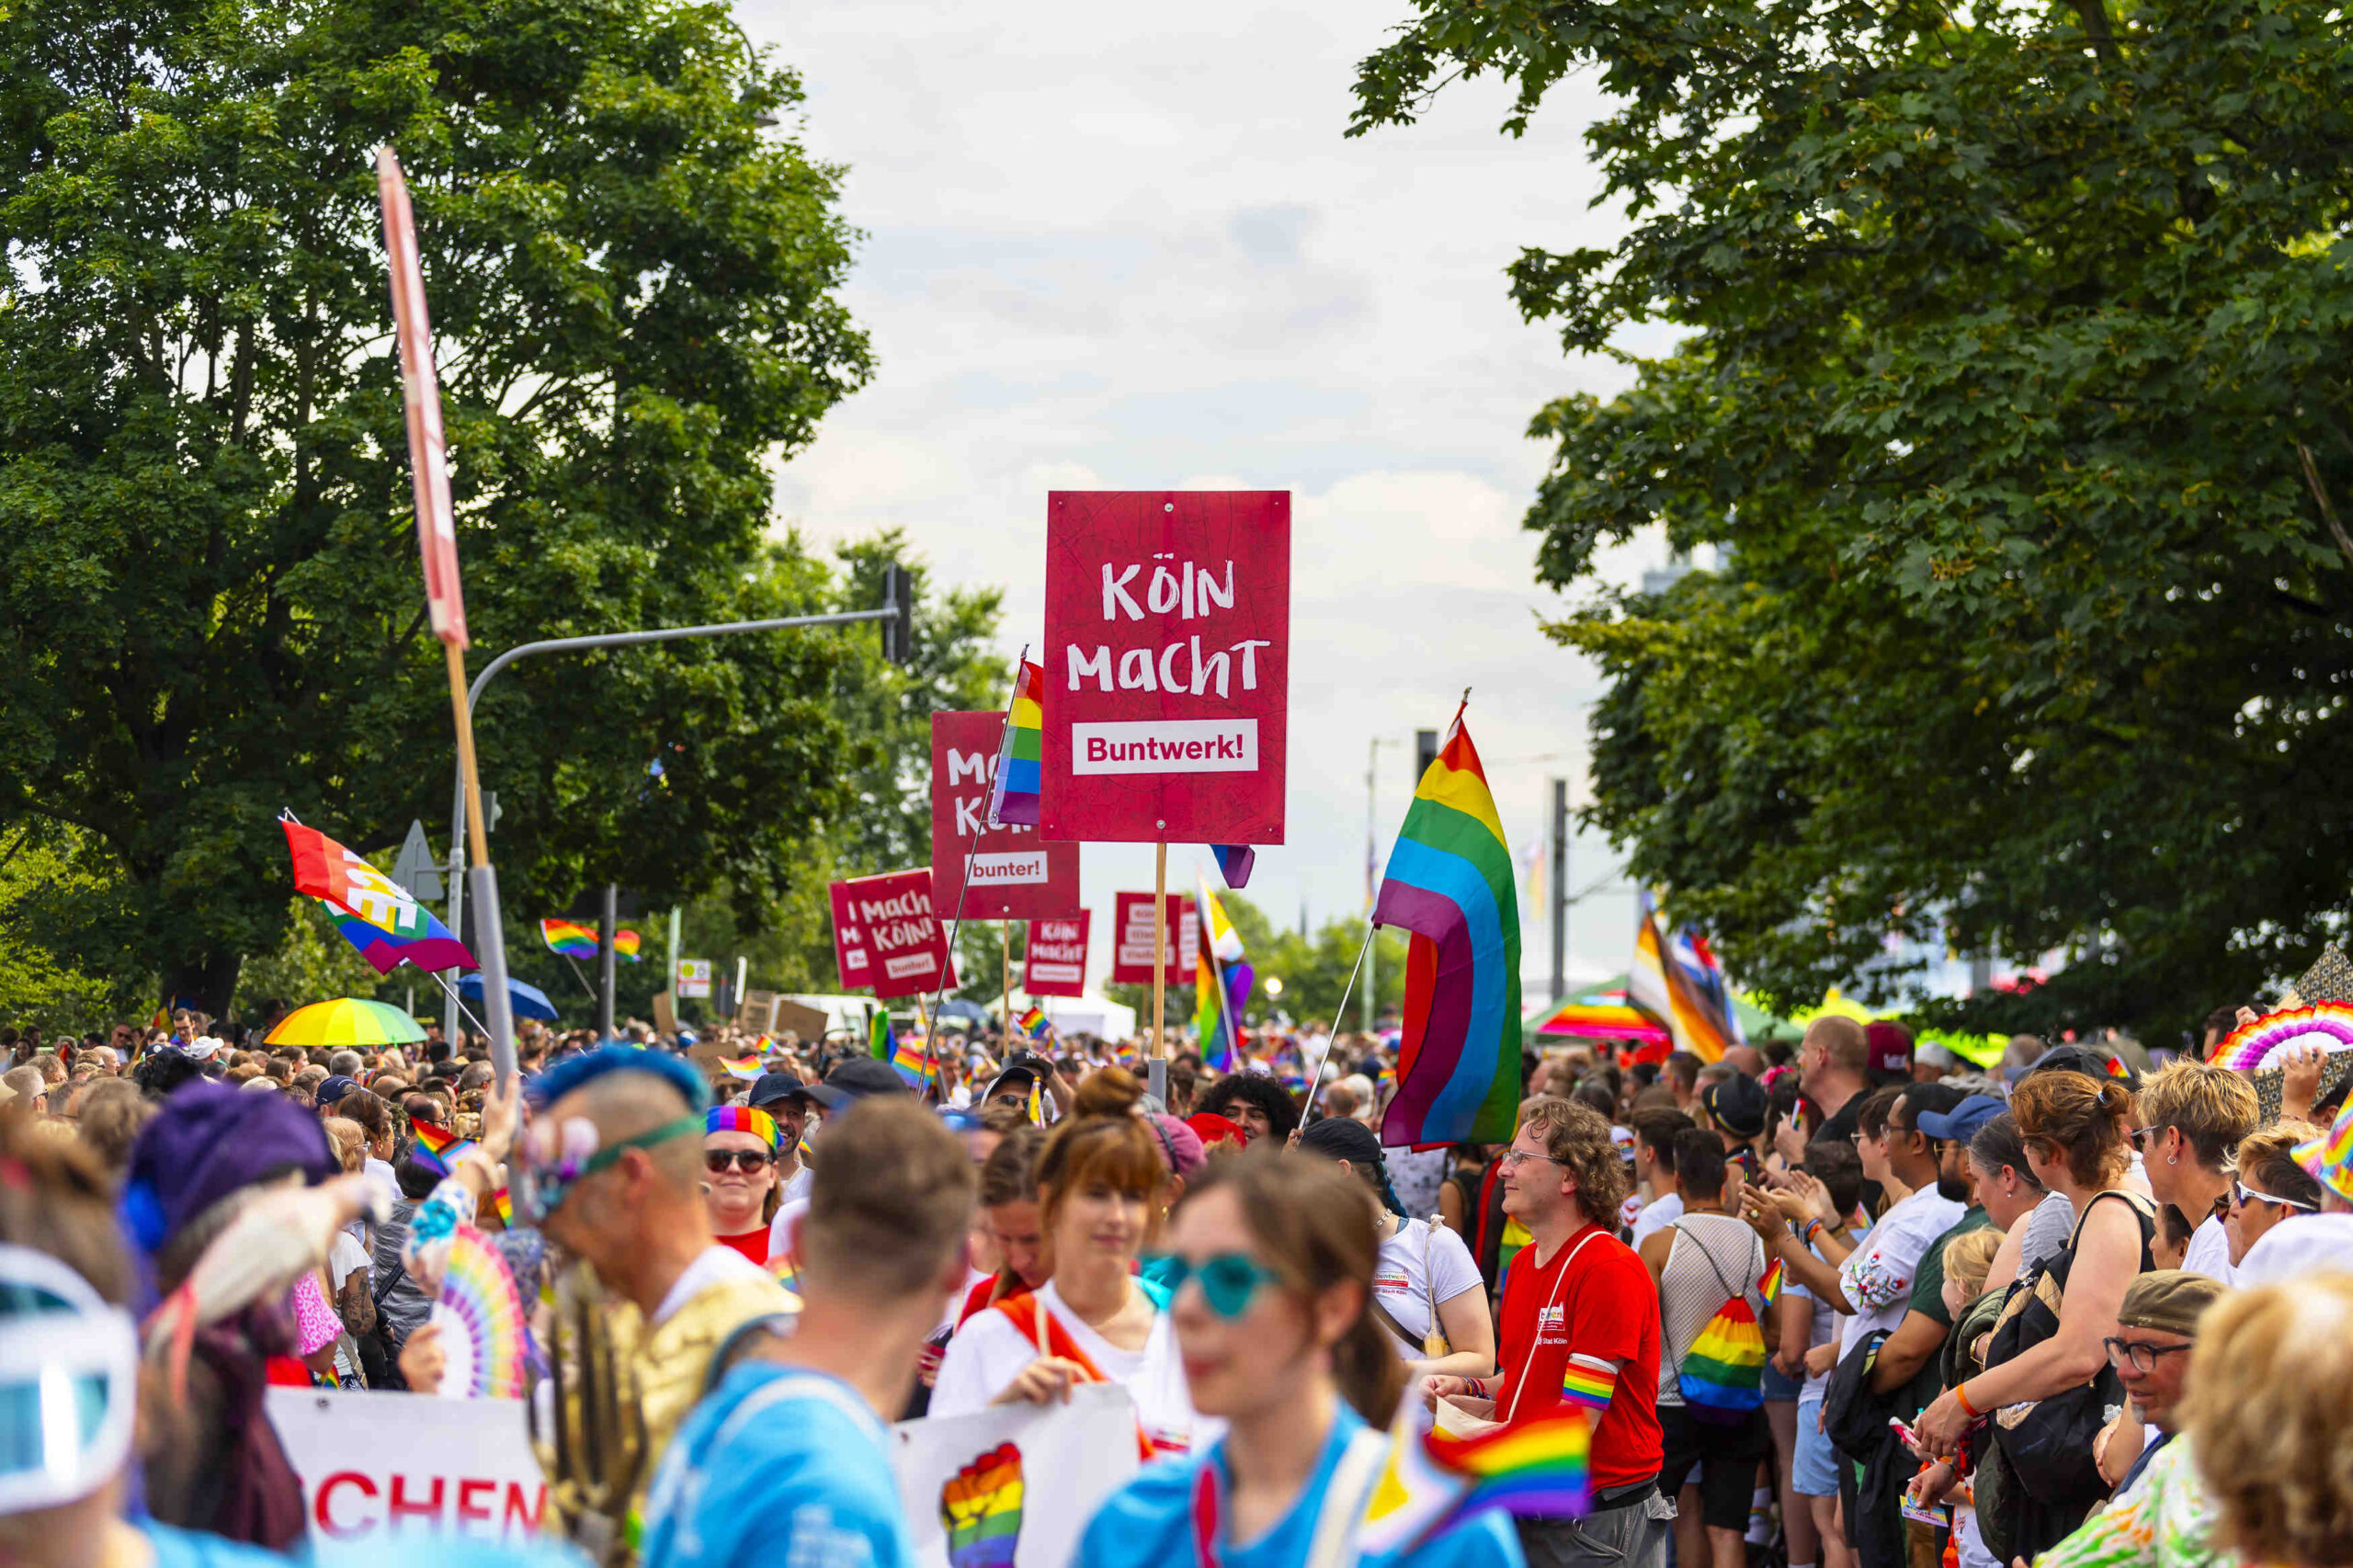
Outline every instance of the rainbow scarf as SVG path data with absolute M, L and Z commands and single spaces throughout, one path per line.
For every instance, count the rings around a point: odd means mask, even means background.
M 1041 752 L 1043 676 L 1041 665 L 1023 659 L 1019 666 L 994 778 L 987 821 L 993 826 L 1010 824 L 1038 826 L 1040 818 L 1040 777 Z
M 780 1144 L 779 1125 L 768 1111 L 756 1108 L 732 1104 L 710 1107 L 706 1113 L 706 1134 L 726 1131 L 749 1133 L 760 1139 L 773 1150 Z

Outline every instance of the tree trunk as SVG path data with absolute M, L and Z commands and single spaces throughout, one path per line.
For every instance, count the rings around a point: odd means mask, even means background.
M 168 1007 L 190 1006 L 216 1019 L 228 1017 L 243 960 L 242 953 L 180 958 L 166 964 L 164 970 L 164 1002 Z

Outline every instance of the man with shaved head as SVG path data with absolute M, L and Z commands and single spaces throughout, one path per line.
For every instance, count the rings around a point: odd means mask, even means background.
M 612 1321 L 615 1343 L 634 1365 L 647 1447 L 631 1513 L 636 1513 L 668 1442 L 709 1381 L 714 1358 L 749 1324 L 797 1312 L 799 1303 L 767 1271 L 714 1238 L 701 1192 L 707 1086 L 683 1060 L 642 1050 L 610 1046 L 563 1062 L 533 1082 L 534 1122 L 518 1150 L 524 1167 L 524 1207 L 551 1240 L 587 1265 L 619 1301 Z

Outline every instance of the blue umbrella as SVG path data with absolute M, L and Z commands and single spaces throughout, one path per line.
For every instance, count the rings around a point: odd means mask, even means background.
M 538 988 L 510 975 L 507 984 L 512 1013 L 517 1017 L 543 1020 L 555 1020 L 559 1014 L 547 994 Z M 460 977 L 457 986 L 460 996 L 478 1005 L 483 1002 L 483 980 L 480 971 Z

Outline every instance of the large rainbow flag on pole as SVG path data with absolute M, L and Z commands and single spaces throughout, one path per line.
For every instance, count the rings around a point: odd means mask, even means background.
M 1203 879 L 1196 877 L 1202 939 L 1197 954 L 1197 1027 L 1200 1054 L 1205 1064 L 1223 1074 L 1236 1070 L 1241 1058 L 1238 1032 L 1244 1009 L 1255 978 L 1253 968 L 1246 960 L 1243 942 Z
M 1037 826 L 1040 819 L 1040 774 L 1041 749 L 1043 675 L 1041 665 L 1025 659 L 1020 662 L 993 784 L 988 820 L 992 825 L 1013 824 Z
M 1410 933 L 1397 1091 L 1383 1118 L 1382 1142 L 1388 1145 L 1508 1142 L 1516 1128 L 1521 1049 L 1520 935 L 1514 865 L 1479 758 L 1459 712 L 1438 754 L 1422 778 L 1390 857 L 1372 915 L 1375 925 L 1399 926 Z
M 1724 973 L 1702 934 L 1688 926 L 1679 929 L 1672 938 L 1664 937 L 1651 892 L 1646 889 L 1640 892 L 1635 949 L 1627 986 L 1631 1002 L 1671 1028 L 1674 1049 L 1689 1051 L 1709 1063 L 1720 1059 L 1727 1047 L 1744 1040 Z
M 404 960 L 427 972 L 475 966 L 474 955 L 403 887 L 355 852 L 288 817 L 280 818 L 290 857 L 296 892 L 318 899 L 334 919 L 339 931 L 380 974 L 387 974 Z

